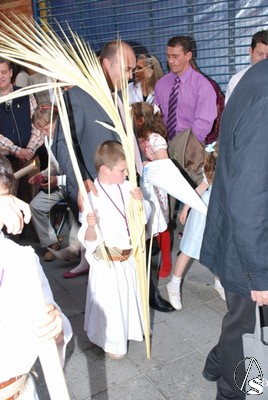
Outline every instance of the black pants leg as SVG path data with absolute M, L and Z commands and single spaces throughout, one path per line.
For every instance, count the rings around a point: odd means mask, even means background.
M 214 375 L 219 374 L 220 378 L 217 383 L 217 395 L 216 400 L 238 400 L 245 399 L 245 394 L 239 390 L 235 383 L 234 374 L 236 367 L 244 358 L 242 339 L 243 333 L 253 333 L 255 326 L 255 303 L 249 299 L 243 298 L 230 292 L 226 291 L 226 298 L 228 311 L 223 320 L 221 334 L 218 345 L 212 349 L 208 356 L 206 363 L 209 372 Z M 245 376 L 245 370 L 239 367 L 237 379 L 240 383 Z M 263 307 L 263 312 L 264 320 L 267 321 L 268 311 L 268 307 Z

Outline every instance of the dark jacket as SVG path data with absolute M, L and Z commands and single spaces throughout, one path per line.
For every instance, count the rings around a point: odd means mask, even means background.
M 258 63 L 248 70 L 235 89 L 223 113 L 219 137 L 219 153 L 209 206 L 200 259 L 201 263 L 206 266 L 216 275 L 220 277 L 221 282 L 225 289 L 244 297 L 250 297 L 250 290 L 268 290 L 268 59 Z
M 6 137 L 10 140 L 17 146 L 24 148 L 26 148 L 31 137 L 32 132 L 32 128 L 30 114 L 30 103 L 29 96 L 28 95 L 19 97 L 12 100 L 8 106 L 5 102 L 0 104 L 0 133 Z M 14 91 L 20 89 L 18 86 L 13 86 Z
M 80 169 L 84 179 L 88 178 L 92 180 L 96 179 L 97 173 L 94 163 L 94 158 L 97 147 L 103 142 L 107 140 L 120 140 L 114 131 L 108 129 L 97 122 L 98 121 L 104 122 L 112 126 L 113 124 L 104 109 L 87 93 L 78 87 L 74 87 L 68 90 L 72 109 L 73 116 L 69 116 L 69 118 L 74 118 L 74 123 L 78 145 L 77 149 L 82 152 L 77 154 Z M 77 193 L 78 187 L 70 158 L 61 124 L 59 123 L 55 130 L 52 148 L 52 150 L 60 166 L 66 175 L 70 194 L 74 201 L 77 199 Z

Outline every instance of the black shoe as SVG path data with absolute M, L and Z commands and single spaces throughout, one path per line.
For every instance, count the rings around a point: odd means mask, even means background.
M 160 294 L 156 294 L 154 298 L 150 300 L 150 307 L 158 311 L 163 312 L 170 312 L 175 311 L 175 309 L 170 303 L 160 296 Z
M 219 380 L 220 376 L 216 375 L 213 375 L 209 373 L 204 369 L 202 372 L 203 377 L 208 381 L 210 382 L 214 382 Z

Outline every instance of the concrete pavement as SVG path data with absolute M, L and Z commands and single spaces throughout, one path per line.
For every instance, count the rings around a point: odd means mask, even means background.
M 74 264 L 70 262 L 56 260 L 52 262 L 45 262 L 41 261 L 49 281 L 56 300 L 72 324 L 74 335 L 68 347 L 65 367 L 64 371 L 71 400 L 168 400 L 210 400 L 215 399 L 216 391 L 216 385 L 205 380 L 201 374 L 207 354 L 216 343 L 219 336 L 222 318 L 226 311 L 226 304 L 221 299 L 213 287 L 214 277 L 206 268 L 196 261 L 193 262 L 187 273 L 184 281 L 182 294 L 183 310 L 169 313 L 163 313 L 151 310 L 151 325 L 153 330 L 151 344 L 152 355 L 150 360 L 146 359 L 145 342 L 130 342 L 127 356 L 122 360 L 114 360 L 107 358 L 101 349 L 90 343 L 83 329 L 85 300 L 87 284 L 87 276 L 83 276 L 73 279 L 64 279 L 62 274 L 70 269 Z M 34 367 L 39 376 L 36 380 L 40 400 L 48 400 L 49 397 L 38 361 Z M 167 299 L 166 285 L 169 279 L 159 281 L 159 286 L 162 296 Z M 174 263 L 179 247 L 179 240 L 175 238 L 172 255 Z M 41 254 L 38 243 L 32 243 L 38 254 Z M 158 255 L 154 259 L 154 264 L 158 264 Z

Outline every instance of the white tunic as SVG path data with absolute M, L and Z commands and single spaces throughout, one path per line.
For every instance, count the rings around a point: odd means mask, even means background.
M 81 217 L 82 226 L 79 232 L 79 238 L 86 249 L 86 257 L 90 266 L 85 315 L 85 323 L 84 327 L 91 342 L 103 348 L 104 351 L 119 355 L 127 354 L 127 340 L 143 341 L 143 328 L 141 304 L 134 258 L 132 254 L 126 262 L 114 262 L 111 267 L 103 260 L 97 260 L 93 253 L 98 245 L 97 241 L 88 242 L 84 240 L 87 227 L 86 212 Z M 127 249 L 131 249 L 126 221 L 110 199 L 112 199 L 121 212 L 125 214 L 124 203 L 126 208 L 130 197 L 130 186 L 127 180 L 120 186 L 121 194 L 118 185 L 101 185 L 106 190 L 106 194 L 95 180 L 99 197 L 89 194 L 93 207 L 96 211 L 99 219 L 99 227 L 106 246 Z M 124 199 L 123 203 L 121 193 Z
M 128 84 L 129 102 L 130 105 L 137 102 L 143 102 L 144 100 L 140 82 L 131 82 Z M 155 92 L 153 91 L 149 93 L 147 97 L 146 102 L 152 105 L 153 105 L 154 101 L 154 98 Z
M 4 237 L 2 231 L 0 234 L 0 252 L 1 256 L 0 271 L 0 376 L 0 382 L 4 382 L 19 375 L 29 373 L 38 356 L 38 347 L 37 328 L 40 324 L 40 320 L 42 313 L 39 300 L 40 283 L 36 282 L 36 270 L 39 276 L 46 303 L 55 304 L 59 309 L 55 302 L 48 282 L 43 271 L 38 258 L 31 246 L 23 247 Z M 67 318 L 62 313 L 65 340 L 63 345 L 58 346 L 61 360 L 63 363 L 66 345 L 72 336 L 72 331 L 71 326 Z M 19 398 L 29 400 L 38 399 L 34 386 L 31 382 L 27 389 Z

